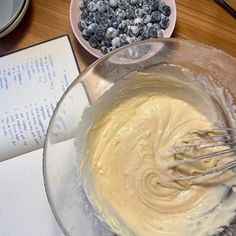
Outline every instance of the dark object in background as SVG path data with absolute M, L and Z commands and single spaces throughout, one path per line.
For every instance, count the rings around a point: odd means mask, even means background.
M 227 2 L 223 0 L 215 0 L 215 2 L 219 4 L 221 6 L 227 11 L 235 18 L 236 18 L 236 9 L 233 8 L 235 7 L 231 4 L 230 6 L 231 1 L 227 1 Z

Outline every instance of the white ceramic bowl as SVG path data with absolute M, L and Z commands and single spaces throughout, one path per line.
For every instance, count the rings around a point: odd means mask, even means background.
M 0 0 L 0 32 L 7 28 L 16 18 L 19 14 L 25 2 L 25 0 Z
M 5 36 L 14 30 L 19 24 L 22 20 L 28 8 L 29 2 L 29 0 L 23 0 L 25 1 L 21 1 L 22 5 L 20 9 L 14 18 L 12 17 L 10 21 L 10 23 L 8 23 L 6 27 L 2 27 L 2 30 L 0 30 L 0 38 L 4 37 Z M 9 0 L 0 0 L 1 1 L 6 2 Z M 1 14 L 1 8 L 0 9 L 0 16 Z M 9 1 L 11 2 L 13 0 Z M 1 3 L 0 5 L 1 6 Z
M 70 11 L 70 22 L 73 32 L 75 36 L 79 42 L 89 53 L 98 58 L 99 58 L 103 55 L 101 51 L 90 46 L 89 42 L 83 38 L 82 34 L 78 27 L 78 25 L 80 17 L 81 10 L 80 9 L 80 4 L 81 0 L 71 0 Z M 170 21 L 170 25 L 169 26 L 164 32 L 164 38 L 170 38 L 174 30 L 176 22 L 176 7 L 175 0 L 163 0 L 163 2 L 171 7 L 171 14 L 169 17 Z

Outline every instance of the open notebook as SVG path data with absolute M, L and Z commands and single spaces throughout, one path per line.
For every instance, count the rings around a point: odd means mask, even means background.
M 47 200 L 43 184 L 42 163 L 42 149 L 49 121 L 57 103 L 64 92 L 71 83 L 79 74 L 79 70 L 68 36 L 65 35 L 57 38 L 7 55 L 0 58 L 0 187 L 0 235 L 5 236 L 60 236 L 62 234 L 53 216 Z

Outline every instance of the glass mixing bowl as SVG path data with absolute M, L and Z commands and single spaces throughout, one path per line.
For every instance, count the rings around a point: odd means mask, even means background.
M 236 59 L 222 51 L 196 42 L 178 39 L 163 39 L 161 40 L 149 40 L 136 43 L 119 49 L 105 56 L 98 60 L 85 70 L 81 74 L 70 86 L 65 93 L 58 104 L 49 125 L 44 150 L 43 168 L 45 187 L 49 202 L 57 221 L 65 235 L 72 236 L 84 235 L 88 236 L 107 235 L 114 235 L 107 224 L 102 221 L 101 217 L 96 217 L 100 214 L 94 210 L 90 204 L 83 189 L 80 178 L 77 173 L 77 154 L 74 142 L 76 136 L 79 123 L 84 109 L 95 101 L 116 83 L 133 71 L 152 71 L 156 67 L 165 64 L 179 65 L 206 76 L 210 75 L 222 85 L 229 90 L 232 95 L 236 98 Z M 222 233 L 234 231 L 234 223 Z

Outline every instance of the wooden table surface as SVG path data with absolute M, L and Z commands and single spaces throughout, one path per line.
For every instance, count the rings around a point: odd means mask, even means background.
M 24 18 L 17 28 L 11 33 L 0 40 L 0 55 L 53 38 L 63 34 L 68 34 L 70 36 L 77 59 L 82 70 L 96 60 L 93 56 L 89 55 L 79 44 L 74 36 L 70 26 L 69 15 L 70 0 L 31 0 L 28 10 Z M 175 30 L 172 37 L 190 39 L 198 41 L 221 49 L 236 57 L 236 19 L 231 16 L 222 8 L 212 0 L 200 0 L 196 1 L 188 0 L 176 0 L 177 8 L 177 22 Z

